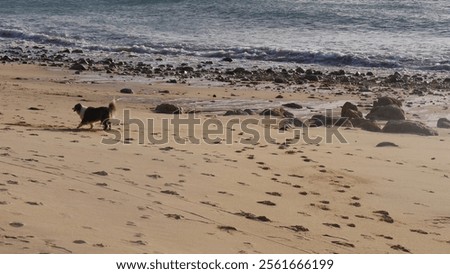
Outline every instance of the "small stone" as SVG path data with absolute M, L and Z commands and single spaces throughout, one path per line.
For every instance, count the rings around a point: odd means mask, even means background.
M 130 88 L 124 88 L 120 90 L 120 93 L 127 94 L 132 94 L 134 93 L 132 89 Z

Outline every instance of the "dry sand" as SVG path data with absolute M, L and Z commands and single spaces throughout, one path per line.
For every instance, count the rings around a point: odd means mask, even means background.
M 100 141 L 112 134 L 103 132 L 98 124 L 94 130 L 75 130 L 80 118 L 70 109 L 78 102 L 93 106 L 106 105 L 115 95 L 118 100 L 117 118 L 123 120 L 123 109 L 130 109 L 132 118 L 156 120 L 155 138 L 164 134 L 160 121 L 173 116 L 151 113 L 153 105 L 141 104 L 130 99 L 137 96 L 161 100 L 169 98 L 210 98 L 213 93 L 219 98 L 230 96 L 231 88 L 134 82 L 109 81 L 85 82 L 83 77 L 68 71 L 28 65 L 10 65 L 0 65 L 0 212 L 0 253 L 406 253 L 450 253 L 450 176 L 449 130 L 439 130 L 439 136 L 427 137 L 411 135 L 364 132 L 358 129 L 339 129 L 349 144 L 337 142 L 314 144 L 300 143 L 283 145 L 283 140 L 290 134 L 271 129 L 272 136 L 278 136 L 278 143 L 240 144 L 247 136 L 237 129 L 232 134 L 235 143 L 199 144 L 176 144 L 170 131 L 168 144 L 157 145 L 147 142 L 139 144 L 137 128 L 133 126 L 127 144 L 105 145 Z M 278 92 L 272 89 L 264 91 L 237 90 L 235 95 L 240 98 L 274 99 Z M 290 93 L 284 96 L 291 101 L 305 102 L 308 97 L 301 93 Z M 124 87 L 132 87 L 139 94 L 125 95 L 117 92 Z M 393 142 L 400 147 L 375 147 L 382 141 Z M 314 135 L 325 136 L 323 127 L 309 130 Z M 199 114 L 202 120 L 208 119 L 209 114 Z M 223 122 L 232 118 L 217 116 Z M 264 132 L 263 126 L 254 126 L 260 132 Z M 161 94 L 158 90 L 169 90 L 169 94 Z M 181 137 L 189 137 L 186 129 Z M 198 128 L 195 133 L 200 137 L 202 133 Z M 327 95 L 329 101 L 336 98 L 331 95 Z M 117 131 L 123 126 L 113 125 Z

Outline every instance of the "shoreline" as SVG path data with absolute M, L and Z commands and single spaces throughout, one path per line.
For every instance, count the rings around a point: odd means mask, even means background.
M 206 89 L 215 88 L 226 88 L 229 93 L 219 98 L 212 92 L 209 98 L 204 96 L 187 98 L 187 100 L 177 99 L 173 103 L 194 110 L 213 112 L 219 115 L 223 112 L 254 104 L 255 99 L 260 99 L 258 111 L 279 106 L 282 102 L 286 103 L 296 93 L 305 94 L 299 98 L 308 103 L 303 111 L 294 111 L 296 116 L 300 116 L 304 119 L 329 108 L 337 109 L 336 100 L 329 97 L 338 97 L 344 104 L 349 98 L 363 110 L 363 114 L 367 114 L 378 97 L 389 96 L 403 101 L 408 119 L 419 120 L 434 128 L 438 119 L 446 115 L 448 108 L 447 99 L 450 93 L 450 79 L 447 74 L 434 72 L 400 73 L 394 69 L 377 68 L 372 72 L 369 68 L 364 72 L 332 67 L 310 65 L 306 67 L 289 63 L 266 67 L 239 65 L 245 64 L 246 60 L 234 60 L 230 58 L 202 61 L 175 63 L 167 61 L 164 56 L 152 58 L 147 62 L 139 62 L 139 56 L 130 54 L 123 59 L 101 58 L 94 59 L 91 53 L 78 49 L 49 49 L 37 46 L 32 48 L 15 48 L 0 55 L 3 64 L 29 64 L 58 69 L 68 70 L 74 73 L 73 81 L 96 84 L 114 82 L 126 89 L 129 82 L 160 86 L 162 90 L 150 92 L 165 92 L 164 84 Z M 146 104 L 154 104 L 159 103 L 147 98 L 148 92 L 145 87 L 132 96 L 123 99 Z M 265 91 L 278 93 L 272 98 L 264 96 Z M 309 113 L 304 110 L 318 106 L 316 110 Z M 244 94 L 254 90 L 251 97 Z M 250 99 L 249 103 L 238 98 Z M 218 107 L 222 101 L 224 107 Z
M 213 103 L 218 100 L 265 101 L 268 105 L 246 106 L 260 111 L 267 106 L 275 107 L 288 102 L 303 104 L 307 118 L 324 110 L 317 103 L 348 101 L 358 103 L 358 107 L 366 116 L 374 100 L 382 94 L 404 98 L 407 119 L 423 120 L 426 115 L 415 116 L 415 111 L 424 109 L 443 117 L 447 114 L 445 102 L 449 89 L 434 89 L 445 82 L 431 78 L 423 97 L 404 89 L 412 80 L 383 85 L 388 78 L 373 76 L 381 85 L 371 86 L 371 92 L 359 91 L 359 84 L 328 83 L 330 73 L 318 81 L 301 84 L 263 82 L 253 85 L 241 79 L 233 84 L 222 82 L 218 85 L 197 85 L 182 73 L 175 83 L 167 83 L 173 76 L 133 82 L 133 76 L 110 75 L 103 71 L 82 71 L 68 70 L 69 62 L 63 68 L 9 63 L 0 65 L 0 91 L 2 98 L 0 113 L 0 133 L 2 140 L 0 158 L 3 168 L 0 178 L 0 207 L 4 212 L 0 227 L 0 253 L 170 253 L 366 253 L 447 253 L 450 245 L 450 209 L 448 205 L 450 167 L 446 147 L 450 139 L 449 129 L 436 129 L 439 136 L 424 136 L 365 131 L 358 128 L 344 126 L 339 129 L 349 143 L 329 142 L 314 144 L 302 141 L 296 143 L 285 136 L 298 128 L 289 128 L 283 133 L 274 126 L 269 130 L 277 140 L 243 144 L 239 141 L 250 137 L 241 129 L 232 130 L 233 143 L 220 142 L 212 144 L 179 144 L 170 139 L 166 144 L 138 143 L 142 129 L 134 125 L 129 128 L 130 139 L 115 145 L 102 145 L 101 139 L 110 135 L 98 126 L 93 130 L 74 130 L 80 119 L 71 109 L 78 102 L 94 106 L 106 105 L 113 97 L 119 98 L 117 118 L 123 122 L 123 110 L 129 109 L 133 118 L 144 120 L 150 118 L 158 122 L 151 132 L 158 139 L 167 131 L 160 126 L 163 119 L 173 119 L 173 115 L 153 113 L 160 102 L 189 100 Z M 223 116 L 225 108 L 219 111 L 198 113 L 202 120 L 213 118 L 225 122 L 237 117 L 262 119 L 262 115 Z M 429 91 L 441 101 L 422 103 L 420 99 L 426 99 Z M 312 134 L 322 135 L 325 127 L 309 128 Z M 395 143 L 398 147 L 376 147 L 383 142 Z M 184 127 L 181 137 L 189 140 L 190 132 Z M 122 88 L 132 88 L 133 94 L 120 94 Z M 123 125 L 113 125 L 114 129 L 124 134 Z M 265 127 L 257 125 L 253 129 L 264 133 Z M 195 129 L 196 136 L 204 136 L 203 130 Z M 340 111 L 340 106 L 334 106 L 333 111 Z M 406 107 L 411 99 L 412 107 Z

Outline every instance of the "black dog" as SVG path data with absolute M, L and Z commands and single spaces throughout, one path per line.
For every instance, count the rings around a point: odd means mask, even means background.
M 90 129 L 94 128 L 93 127 L 93 123 L 97 122 L 101 122 L 104 130 L 111 130 L 111 122 L 108 120 L 113 117 L 113 114 L 116 110 L 116 105 L 114 99 L 107 107 L 99 107 L 95 108 L 93 107 L 86 107 L 79 103 L 74 106 L 72 110 L 76 112 L 80 117 L 82 121 L 80 123 L 77 128 L 77 129 L 84 125 L 90 124 Z

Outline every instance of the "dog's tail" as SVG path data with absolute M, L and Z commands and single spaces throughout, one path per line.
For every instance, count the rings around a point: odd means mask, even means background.
M 116 107 L 116 102 L 115 97 L 109 104 L 108 106 L 110 114 L 110 116 L 114 116 L 113 115 L 115 112 L 117 108 Z

